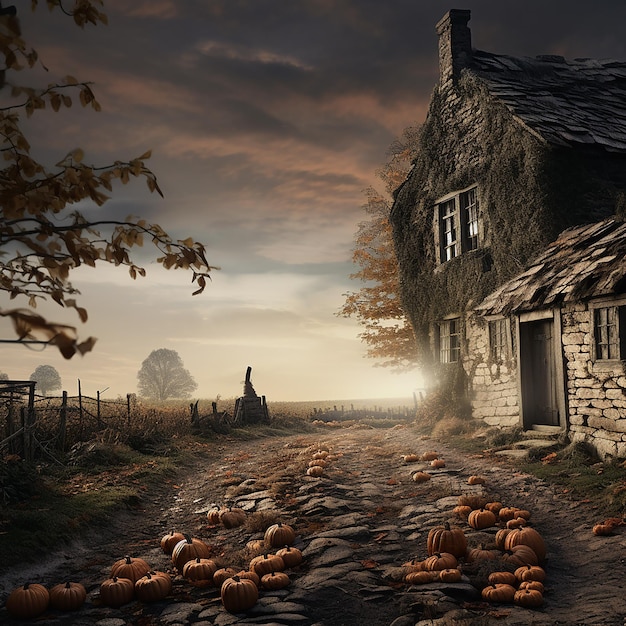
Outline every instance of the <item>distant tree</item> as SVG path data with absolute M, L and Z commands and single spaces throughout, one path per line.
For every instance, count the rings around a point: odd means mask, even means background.
M 185 367 L 182 360 L 176 351 L 162 348 L 153 351 L 143 362 L 141 368 L 137 374 L 139 394 L 144 397 L 161 401 L 171 398 L 188 398 L 198 386 L 193 377 Z
M 0 380 L 9 380 L 9 375 L 4 372 L 0 372 Z
M 82 149 L 76 148 L 57 158 L 54 166 L 45 165 L 35 159 L 31 145 L 25 134 L 22 119 L 36 115 L 47 109 L 55 112 L 72 106 L 74 99 L 97 112 L 100 108 L 89 83 L 70 76 L 52 80 L 46 88 L 35 88 L 15 82 L 15 73 L 38 64 L 38 55 L 22 37 L 16 7 L 0 8 L 0 88 L 4 87 L 5 102 L 0 108 L 0 148 L 3 158 L 0 170 L 0 292 L 8 299 L 26 300 L 27 307 L 0 309 L 0 315 L 12 319 L 17 341 L 40 341 L 55 346 L 67 358 L 90 351 L 96 341 L 92 337 L 79 341 L 75 326 L 52 322 L 32 311 L 40 300 L 51 300 L 64 308 L 74 308 L 81 322 L 87 322 L 87 312 L 76 300 L 77 290 L 70 281 L 71 273 L 83 264 L 93 267 L 104 263 L 127 268 L 132 279 L 146 274 L 144 268 L 135 264 L 130 250 L 143 244 L 144 238 L 155 246 L 158 256 L 156 260 L 165 268 L 189 270 L 196 287 L 194 295 L 203 291 L 212 268 L 206 260 L 204 246 L 190 238 L 175 240 L 158 225 L 131 216 L 120 220 L 107 218 L 105 213 L 89 211 L 89 202 L 98 207 L 106 202 L 116 183 L 127 184 L 132 178 L 144 178 L 149 190 L 162 195 L 155 176 L 144 164 L 151 154 L 147 151 L 139 157 L 95 165 L 88 162 Z M 106 15 L 99 10 L 103 0 L 76 0 L 73 4 L 59 0 L 46 0 L 48 10 L 58 9 L 72 18 L 79 27 L 107 22 Z M 39 1 L 33 0 L 29 3 L 35 11 Z
M 35 382 L 38 390 L 44 396 L 48 394 L 48 392 L 61 388 L 62 385 L 61 378 L 56 368 L 50 365 L 39 365 L 31 375 L 29 380 Z
M 417 127 L 408 127 L 398 139 L 391 144 L 388 153 L 389 159 L 377 174 L 385 186 L 385 194 L 371 187 L 366 190 L 366 202 L 363 207 L 369 218 L 359 224 L 352 256 L 353 262 L 361 269 L 350 275 L 351 279 L 362 281 L 363 285 L 358 291 L 345 293 L 345 303 L 337 314 L 344 317 L 355 317 L 364 329 L 359 336 L 368 347 L 366 356 L 380 360 L 378 364 L 401 372 L 414 368 L 417 363 L 414 333 L 401 304 L 399 292 L 399 275 L 389 218 L 392 202 L 392 192 L 404 181 L 415 153 L 416 139 L 418 131 Z

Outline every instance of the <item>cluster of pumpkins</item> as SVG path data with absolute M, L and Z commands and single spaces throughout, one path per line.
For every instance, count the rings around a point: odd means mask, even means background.
M 254 607 L 259 597 L 259 589 L 274 590 L 283 588 L 289 585 L 291 581 L 285 570 L 298 566 L 302 561 L 302 552 L 292 545 L 295 539 L 295 531 L 290 525 L 279 522 L 268 527 L 264 534 L 262 546 L 277 550 L 273 553 L 267 553 L 252 558 L 247 569 L 228 567 L 220 567 L 211 557 L 211 548 L 201 540 L 174 532 L 164 536 L 161 540 L 161 546 L 164 552 L 171 554 L 173 564 L 176 569 L 189 584 L 196 587 L 215 587 L 220 590 L 221 601 L 225 609 L 232 613 L 242 612 Z
M 441 469 L 446 467 L 446 463 L 444 459 L 440 457 L 436 451 L 427 451 L 420 455 L 413 453 L 403 455 L 402 460 L 405 464 L 409 464 L 419 462 L 428 464 L 429 467 L 433 469 Z M 422 470 L 418 470 L 411 475 L 413 481 L 417 483 L 421 483 L 429 481 L 432 478 L 430 473 Z
M 481 495 L 459 495 L 459 501 L 453 512 L 459 518 L 467 522 L 469 528 L 479 531 L 497 528 L 492 547 L 480 546 L 469 549 L 465 531 L 461 526 L 445 523 L 430 530 L 427 539 L 427 558 L 423 560 L 414 559 L 403 564 L 405 570 L 404 581 L 410 584 L 422 584 L 436 582 L 458 582 L 462 580 L 462 563 L 471 564 L 484 560 L 489 561 L 493 569 L 488 578 L 488 584 L 481 589 L 482 598 L 486 601 L 496 603 L 512 603 L 525 607 L 534 608 L 543 605 L 545 573 L 543 566 L 546 556 L 545 541 L 538 531 L 528 525 L 531 514 L 527 510 L 510 506 L 505 506 L 500 502 L 487 502 Z
M 310 461 L 309 461 L 306 473 L 308 476 L 317 477 L 322 477 L 326 468 L 330 462 L 330 455 L 328 451 L 322 449 L 315 451 Z
M 161 550 L 171 557 L 173 567 L 190 585 L 197 587 L 215 587 L 220 590 L 221 601 L 227 612 L 236 613 L 246 611 L 256 604 L 259 597 L 259 589 L 274 590 L 289 586 L 290 580 L 285 570 L 298 566 L 303 560 L 301 551 L 292 545 L 295 539 L 295 531 L 291 526 L 279 522 L 268 527 L 265 532 L 263 542 L 264 546 L 277 551 L 252 558 L 247 570 L 220 566 L 211 558 L 212 548 L 202 540 L 183 533 L 171 531 L 160 539 Z M 100 601 L 105 605 L 117 608 L 134 600 L 150 603 L 163 600 L 172 592 L 173 584 L 172 576 L 168 572 L 155 570 L 142 558 L 126 556 L 113 564 L 108 578 L 99 585 Z M 40 616 L 49 608 L 65 611 L 77 610 L 84 604 L 87 594 L 85 587 L 76 581 L 56 585 L 49 590 L 43 585 L 36 583 L 26 584 L 13 590 L 7 599 L 6 608 L 10 616 L 21 619 L 30 619 Z

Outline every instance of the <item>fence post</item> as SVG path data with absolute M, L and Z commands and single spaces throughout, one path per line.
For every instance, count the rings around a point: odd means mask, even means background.
M 80 439 L 82 442 L 83 434 L 83 421 L 84 417 L 83 412 L 82 396 L 81 387 L 81 382 L 78 378 L 78 389 L 79 411 L 79 427 Z
M 67 391 L 62 391 L 62 404 L 60 414 L 59 432 L 57 440 L 57 448 L 61 451 L 65 451 L 66 434 L 67 412 L 67 404 L 68 396 Z
M 28 406 L 25 410 L 22 407 L 22 424 L 24 428 L 23 438 L 24 444 L 24 458 L 26 462 L 32 462 L 34 458 L 33 437 L 32 429 L 35 422 L 34 399 L 35 384 L 34 383 L 30 385 Z
M 127 416 L 128 426 L 130 429 L 131 421 L 131 395 L 129 392 L 127 395 Z

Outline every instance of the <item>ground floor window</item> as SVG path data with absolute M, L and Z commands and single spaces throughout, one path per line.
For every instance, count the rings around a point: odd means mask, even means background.
M 593 308 L 593 323 L 595 360 L 617 360 L 626 359 L 626 306 L 606 306 Z
M 505 319 L 489 321 L 489 342 L 491 359 L 496 362 L 501 362 L 508 358 L 509 352 L 507 337 L 507 320 Z
M 437 326 L 438 328 L 438 345 L 439 361 L 442 363 L 451 363 L 458 362 L 460 355 L 460 322 L 459 318 L 440 321 Z

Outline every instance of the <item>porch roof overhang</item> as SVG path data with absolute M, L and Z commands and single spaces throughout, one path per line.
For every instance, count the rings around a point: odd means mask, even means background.
M 555 307 L 562 304 L 588 300 L 599 297 L 626 293 L 626 223 L 611 218 L 600 222 L 567 229 L 522 273 L 505 283 L 474 308 L 475 312 L 483 316 L 519 313 Z

